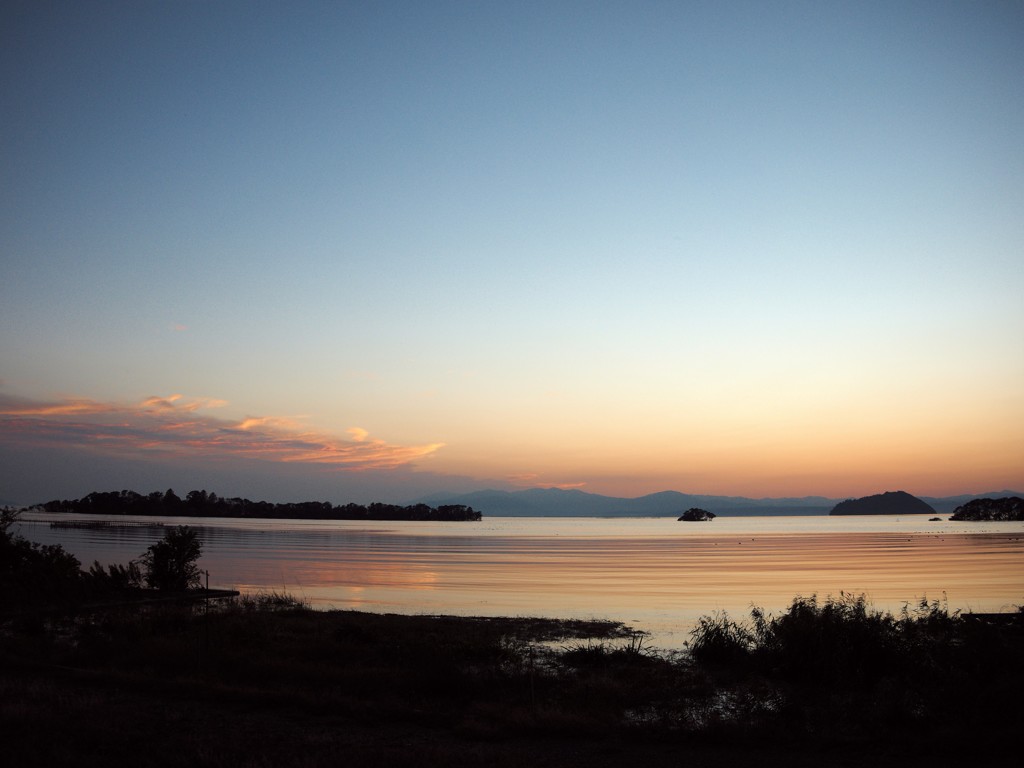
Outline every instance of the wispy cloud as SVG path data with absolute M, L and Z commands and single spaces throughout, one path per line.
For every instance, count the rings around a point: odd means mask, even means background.
M 185 400 L 183 395 L 173 394 L 165 398 L 154 396 L 148 398 L 141 403 L 139 407 L 145 409 L 154 409 L 172 412 L 192 412 L 202 409 L 225 407 L 228 403 L 224 400 L 209 398 L 201 398 L 189 400 Z
M 299 422 L 293 419 L 278 417 L 247 417 L 237 424 L 237 428 L 245 431 L 263 428 L 273 428 L 287 430 L 299 430 Z
M 227 405 L 225 401 L 209 398 L 189 399 L 177 394 L 165 397 L 150 397 L 136 404 L 107 403 L 79 398 L 46 403 L 0 395 L 0 440 L 30 444 L 55 444 L 137 457 L 140 451 L 152 455 L 259 459 L 278 462 L 294 462 L 333 466 L 345 470 L 392 469 L 408 465 L 439 450 L 443 443 L 409 446 L 394 445 L 371 437 L 367 431 L 358 427 L 351 428 L 347 439 L 306 429 L 293 420 L 277 417 L 247 417 L 239 421 L 218 418 L 202 412 Z
M 581 488 L 585 486 L 587 482 L 556 482 L 544 480 L 538 473 L 523 473 L 522 474 L 510 475 L 506 477 L 507 481 L 518 486 L 533 488 L 556 488 L 564 490 L 569 490 Z
M 50 417 L 54 416 L 85 415 L 108 412 L 109 407 L 101 403 L 83 399 L 69 399 L 53 403 L 37 403 L 29 401 L 0 401 L 0 415 Z

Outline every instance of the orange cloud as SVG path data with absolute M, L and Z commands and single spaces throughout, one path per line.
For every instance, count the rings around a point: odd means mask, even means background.
M 154 396 L 148 398 L 141 403 L 140 407 L 144 408 L 173 410 L 190 412 L 205 408 L 214 408 L 226 406 L 228 401 L 210 398 L 203 398 L 182 402 L 183 396 L 179 394 L 173 394 L 165 398 Z
M 37 403 L 25 400 L 5 399 L 0 405 L 0 416 L 48 416 L 86 414 L 108 412 L 109 406 L 89 400 L 81 399 L 69 399 L 59 403 Z
M 346 430 L 351 436 L 353 441 L 358 442 L 364 442 L 370 434 L 366 430 L 359 427 L 353 427 Z
M 165 397 L 151 397 L 135 405 L 110 404 L 84 399 L 73 399 L 55 403 L 44 403 L 0 397 L 0 439 L 36 444 L 56 443 L 118 454 L 159 453 L 171 455 L 259 459 L 278 462 L 330 465 L 345 470 L 391 469 L 406 466 L 439 450 L 443 442 L 414 446 L 401 446 L 370 438 L 366 430 L 359 428 L 350 429 L 351 440 L 300 430 L 293 421 L 276 417 L 248 417 L 239 422 L 220 419 L 197 412 L 226 405 L 225 401 L 206 398 L 188 400 L 178 394 Z
M 250 430 L 261 427 L 270 427 L 282 429 L 297 429 L 298 425 L 297 422 L 291 419 L 276 417 L 247 417 L 236 425 L 238 429 L 245 430 Z

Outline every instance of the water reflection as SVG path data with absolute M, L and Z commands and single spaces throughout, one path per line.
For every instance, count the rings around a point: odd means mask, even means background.
M 795 595 L 866 593 L 877 607 L 898 611 L 904 603 L 947 596 L 950 608 L 980 611 L 1006 610 L 1024 601 L 1024 524 L 928 524 L 918 520 L 858 522 L 805 518 L 720 519 L 711 524 L 684 524 L 663 520 L 499 520 L 481 524 L 392 523 L 372 524 L 297 521 L 171 520 L 200 526 L 205 554 L 200 564 L 211 571 L 211 584 L 249 591 L 264 589 L 286 590 L 318 606 L 399 612 L 614 618 L 654 632 L 662 645 L 680 645 L 698 617 L 718 609 L 742 616 L 753 603 L 774 611 L 784 608 Z M 28 516 L 21 533 L 43 543 L 61 543 L 84 562 L 124 562 L 139 555 L 162 534 L 154 528 L 50 529 L 43 516 Z

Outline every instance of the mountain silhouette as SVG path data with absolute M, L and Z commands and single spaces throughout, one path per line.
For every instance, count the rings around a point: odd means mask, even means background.
M 814 496 L 799 498 L 753 499 L 742 497 L 687 494 L 675 491 L 664 491 L 633 498 L 614 497 L 585 492 L 577 489 L 532 488 L 520 491 L 488 490 L 451 495 L 441 493 L 422 498 L 423 503 L 465 504 L 480 510 L 486 516 L 624 517 L 643 517 L 678 516 L 688 508 L 699 507 L 720 515 L 824 515 L 837 500 Z
M 491 489 L 465 493 L 435 493 L 413 501 L 431 504 L 461 504 L 480 510 L 485 517 L 677 517 L 685 510 L 694 507 L 705 509 L 719 516 L 789 515 L 826 515 L 845 500 L 818 496 L 769 498 L 691 494 L 674 491 L 662 491 L 634 498 L 606 496 L 576 489 L 532 488 L 518 491 Z M 923 502 L 928 509 L 915 512 L 901 510 L 901 514 L 948 513 L 972 499 L 1001 496 L 1023 496 L 1022 492 L 1003 491 L 978 494 L 968 494 L 946 497 L 907 497 Z

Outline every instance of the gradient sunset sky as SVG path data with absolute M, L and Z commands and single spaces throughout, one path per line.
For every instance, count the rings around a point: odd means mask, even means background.
M 0 21 L 0 502 L 24 504 L 106 490 L 206 489 L 267 500 L 404 501 L 436 491 L 559 486 L 628 497 L 661 490 L 756 496 L 859 496 L 895 489 L 933 496 L 1024 487 L 1024 2 L 998 2 L 42 2 L 4 2 Z

